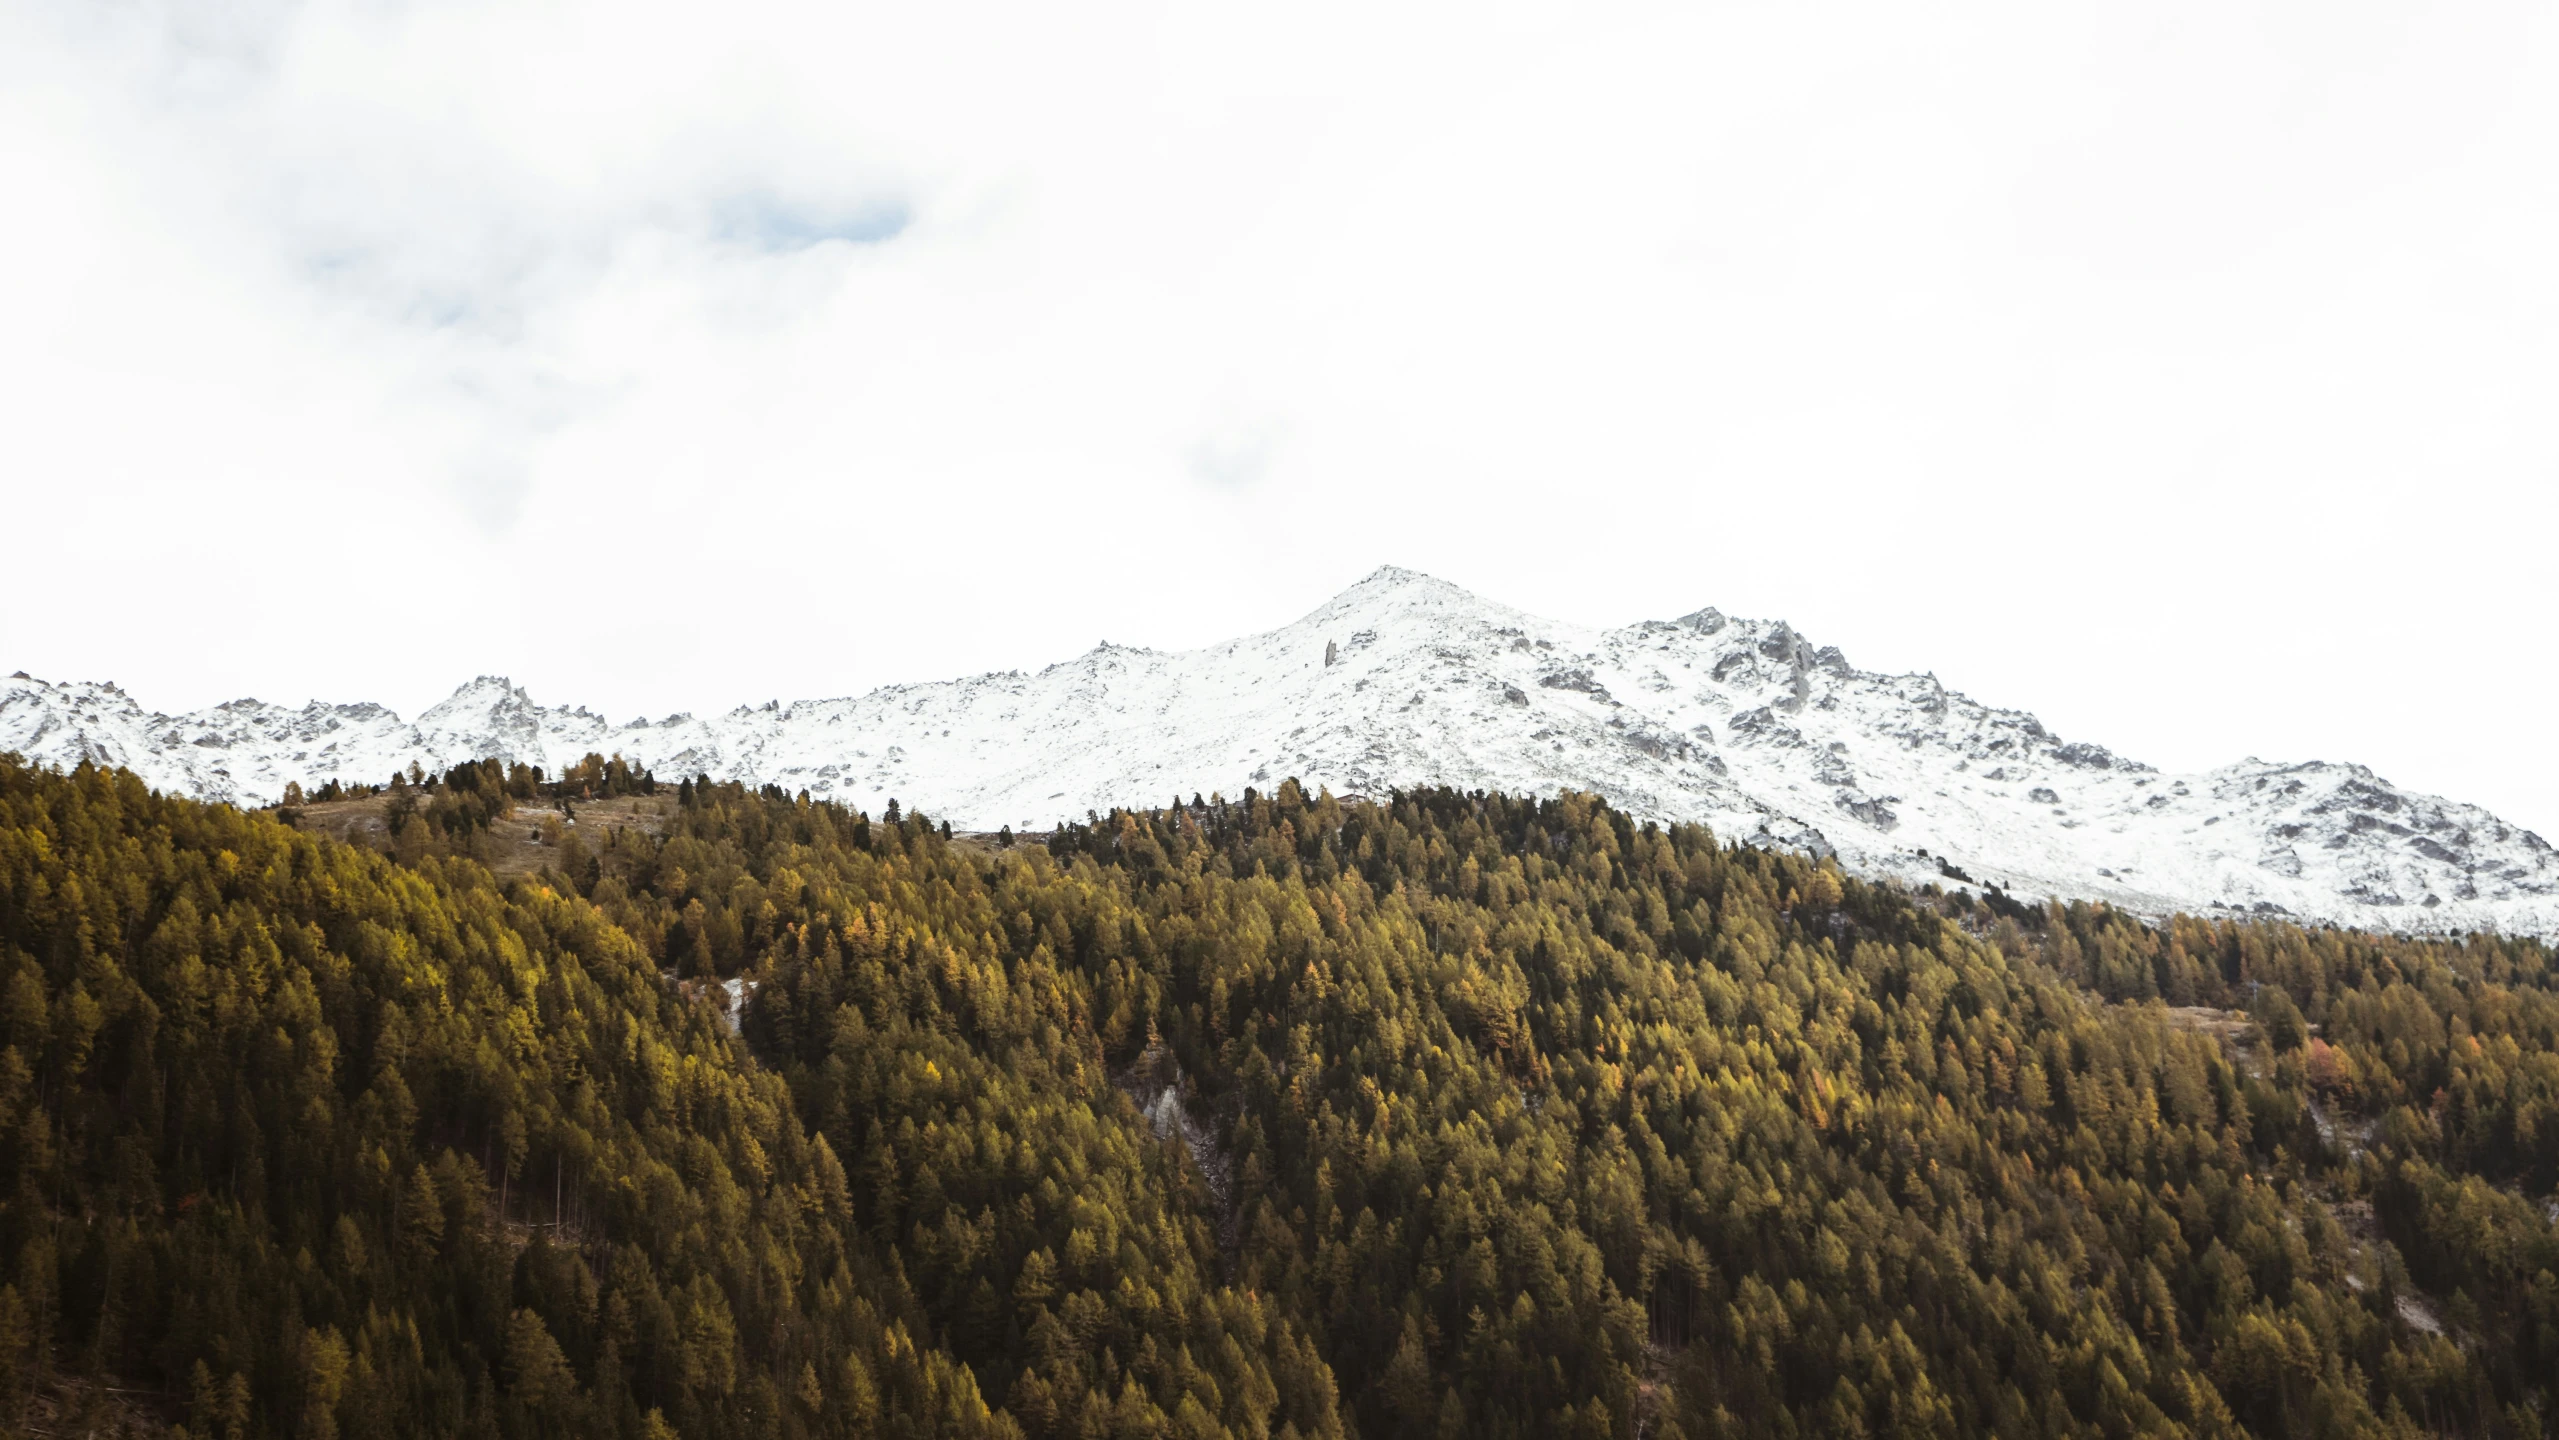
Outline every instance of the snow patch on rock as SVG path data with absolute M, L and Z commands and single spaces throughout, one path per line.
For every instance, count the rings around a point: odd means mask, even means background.
M 1983 705 L 1926 676 L 1866 673 L 1782 623 L 1729 617 L 1714 609 L 1604 631 L 1535 618 L 1427 576 L 1388 566 L 1285 627 L 1184 653 L 1106 645 L 1046 669 L 883 688 L 865 695 L 616 724 L 586 710 L 543 707 L 502 677 L 479 677 L 411 722 L 376 704 L 275 706 L 248 699 L 177 717 L 148 711 L 113 684 L 0 680 L 0 747 L 64 769 L 82 762 L 128 766 L 156 787 L 245 804 L 274 803 L 291 780 L 311 789 L 333 777 L 377 783 L 414 762 L 433 769 L 489 755 L 559 771 L 588 753 L 621 754 L 669 779 L 693 773 L 799 790 L 878 812 L 891 796 L 965 828 L 1035 830 L 1086 812 L 1297 779 L 1351 795 L 1427 783 L 1525 793 L 1591 790 L 1647 818 L 1710 823 L 1722 836 L 1825 852 L 1864 874 L 1945 883 L 1952 870 L 2023 896 L 2102 899 L 2134 910 L 2286 916 L 2391 930 L 2559 934 L 2559 858 L 2545 842 L 2477 807 L 2404 791 L 2355 764 L 2246 762 L 2198 774 L 2173 775 L 2049 733 L 2031 714 Z

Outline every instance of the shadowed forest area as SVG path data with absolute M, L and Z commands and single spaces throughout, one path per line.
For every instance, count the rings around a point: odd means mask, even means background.
M 385 788 L 335 828 L 152 794 L 125 772 L 52 773 L 0 758 L 0 1428 L 260 1436 L 997 1437 L 2544 1435 L 2559 1367 L 2559 995 L 2547 946 L 2174 919 L 1870 886 L 1814 861 L 1639 822 L 1588 796 L 1536 800 L 1428 789 L 1362 804 L 1281 788 L 1096 817 L 1030 844 L 738 786 L 595 768 L 550 782 L 488 761 Z

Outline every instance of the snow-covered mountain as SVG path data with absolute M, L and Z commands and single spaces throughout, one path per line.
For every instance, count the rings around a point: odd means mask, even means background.
M 1955 871 L 2026 894 L 2105 899 L 2141 911 L 2272 912 L 2378 928 L 2559 934 L 2559 858 L 2545 842 L 2479 808 L 2406 792 L 2353 764 L 2245 762 L 2200 774 L 2169 774 L 2051 734 L 2029 714 L 1983 706 L 1925 676 L 1865 673 L 1781 623 L 1698 613 L 1605 631 L 1536 619 L 1423 575 L 1388 567 L 1287 627 L 1192 652 L 1169 653 L 1107 645 L 1050 668 L 880 689 L 863 696 L 616 724 L 585 709 L 546 709 L 501 678 L 481 677 L 410 722 L 376 704 L 281 707 L 245 699 L 180 717 L 149 712 L 113 684 L 0 680 L 0 748 L 63 767 L 85 760 L 128 766 L 157 787 L 245 803 L 274 802 L 288 781 L 380 780 L 416 761 L 432 769 L 489 754 L 557 770 L 589 753 L 619 753 L 659 773 L 772 783 L 877 810 L 893 795 L 966 828 L 1044 828 L 1060 817 L 1296 778 L 1363 795 L 1421 782 L 1521 792 L 1591 789 L 1644 816 L 1708 822 L 1726 836 L 1835 852 L 1853 870 L 1917 882 Z

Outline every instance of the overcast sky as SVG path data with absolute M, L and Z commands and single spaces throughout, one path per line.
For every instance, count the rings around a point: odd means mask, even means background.
M 1183 648 L 1287 622 L 1383 562 L 1423 569 L 1534 613 L 1611 624 L 1698 608 L 1783 618 L 1867 668 L 1912 669 L 2164 768 L 2263 758 L 2353 760 L 2559 836 L 2559 501 L 2559 8 L 2500 4 L 1383 6 L 197 3 L 0 0 L 0 670 L 121 682 L 148 705 L 376 698 L 409 714 L 484 670 L 623 719 L 1052 662 L 1099 641 Z

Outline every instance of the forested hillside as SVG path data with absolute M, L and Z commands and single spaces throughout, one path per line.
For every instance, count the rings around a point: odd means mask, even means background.
M 80 1418 L 184 1425 L 191 1435 L 1029 1436 L 2543 1434 L 2559 1362 L 2559 998 L 2547 949 L 2030 909 L 1866 886 L 1807 860 L 1640 825 L 1596 802 L 1424 792 L 1353 806 L 1297 790 L 1114 815 L 1020 846 L 733 785 L 660 786 L 650 824 L 544 829 L 540 868 L 521 874 L 490 837 L 544 793 L 534 777 L 469 766 L 394 797 L 380 847 L 305 834 L 279 817 L 153 796 L 127 774 L 0 765 L 0 1412 L 63 1434 Z M 751 991 L 735 1036 L 716 979 Z

